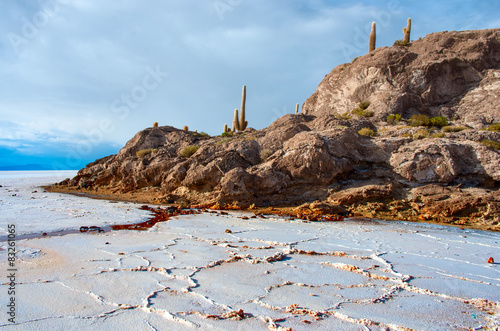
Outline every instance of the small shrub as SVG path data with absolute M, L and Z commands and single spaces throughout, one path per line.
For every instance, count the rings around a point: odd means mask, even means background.
M 433 138 L 442 138 L 446 136 L 444 133 L 440 132 L 436 133 L 435 133 L 430 136 Z
M 345 113 L 341 115 L 335 115 L 335 118 L 340 119 L 346 120 L 351 119 L 351 117 L 347 111 L 346 113 Z
M 429 137 L 430 134 L 428 130 L 426 129 L 419 129 L 418 131 L 413 134 L 413 139 L 423 139 Z
M 359 136 L 360 135 L 373 137 L 377 134 L 371 129 L 369 128 L 364 128 L 358 131 Z
M 360 108 L 355 108 L 355 109 L 351 111 L 351 114 L 355 115 L 362 116 L 364 112 L 364 110 Z
M 402 119 L 402 118 L 400 114 L 390 114 L 392 115 L 388 115 L 386 120 L 388 124 L 393 125 L 395 125 L 399 123 Z
M 260 156 L 261 161 L 264 162 L 274 153 L 271 150 L 267 149 L 262 149 L 259 154 Z
M 231 131 L 227 131 L 229 132 L 224 132 L 220 135 L 223 137 L 231 137 L 233 136 L 233 132 Z
M 209 137 L 211 136 L 207 133 L 202 131 L 202 132 L 199 133 L 197 132 L 194 133 L 194 136 L 199 137 Z
M 407 132 L 408 133 L 404 133 L 402 136 L 402 137 L 409 138 L 413 138 L 413 135 L 411 133 Z
M 359 103 L 358 107 L 363 110 L 367 109 L 370 105 L 371 103 L 368 101 L 364 101 L 360 103 Z
M 364 101 L 360 103 L 359 103 L 358 107 L 351 111 L 351 114 L 359 116 L 368 117 L 372 117 L 374 116 L 374 112 L 372 111 L 366 111 L 366 110 L 370 105 L 371 103 L 368 101 Z M 347 113 L 343 115 L 345 116 L 349 114 Z
M 431 122 L 428 116 L 424 115 L 413 115 L 409 120 L 409 125 L 413 127 L 424 126 L 428 126 L 432 123 Z
M 407 44 L 404 40 L 400 39 L 401 40 L 396 40 L 393 45 L 394 46 L 406 46 Z
M 152 153 L 153 151 L 153 149 L 143 149 L 145 150 L 140 150 L 136 152 L 136 156 L 142 158 Z
M 496 132 L 500 132 L 500 123 L 496 123 L 491 125 L 486 129 L 489 131 Z
M 183 157 L 189 158 L 190 157 L 198 150 L 200 146 L 196 145 L 191 145 L 186 147 L 185 147 L 180 154 Z
M 372 111 L 366 111 L 360 108 L 355 108 L 351 113 L 354 115 L 366 117 L 372 117 L 374 116 L 374 112 Z
M 444 126 L 443 128 L 442 126 L 442 131 L 445 132 L 459 132 L 464 130 L 468 128 L 461 126 Z
M 430 119 L 430 122 L 432 126 L 435 126 L 440 128 L 446 126 L 448 126 L 448 118 L 443 116 L 438 116 Z
M 500 143 L 495 141 L 489 140 L 481 140 L 480 143 L 490 148 L 497 149 L 495 150 L 500 150 Z

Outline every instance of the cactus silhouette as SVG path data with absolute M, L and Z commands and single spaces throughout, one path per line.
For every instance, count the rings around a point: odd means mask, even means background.
M 405 45 L 409 43 L 410 42 L 411 24 L 411 18 L 408 18 L 407 23 L 407 27 L 405 28 L 403 28 L 404 37 L 404 41 L 403 44 Z
M 369 43 L 369 52 L 372 52 L 376 47 L 376 23 L 374 22 L 372 22 L 371 33 L 370 32 Z
M 240 114 L 240 118 L 238 128 L 239 131 L 244 131 L 246 128 L 248 123 L 249 122 L 245 121 L 245 113 L 246 93 L 246 87 L 247 86 L 243 85 L 242 91 L 241 110 L 240 108 L 241 113 Z
M 234 112 L 234 116 L 232 128 L 232 131 L 234 132 L 241 130 L 239 129 L 238 114 L 238 109 L 235 109 Z

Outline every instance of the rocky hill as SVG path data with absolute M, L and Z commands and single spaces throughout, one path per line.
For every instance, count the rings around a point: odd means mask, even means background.
M 500 119 L 500 104 L 497 99 L 500 95 L 500 74 L 498 66 L 500 59 L 500 29 L 487 30 L 455 32 L 442 32 L 430 34 L 422 40 L 415 41 L 407 46 L 379 48 L 367 55 L 355 59 L 349 64 L 340 65 L 324 78 L 316 91 L 304 104 L 304 112 L 311 115 L 326 114 L 342 114 L 356 108 L 359 102 L 371 101 L 370 111 L 374 111 L 376 119 L 384 121 L 388 114 L 401 114 L 405 119 L 414 114 L 440 115 L 457 120 L 478 129 Z
M 75 191 L 118 195 L 148 202 L 241 206 L 297 206 L 296 212 L 351 213 L 356 215 L 406 220 L 424 220 L 496 230 L 500 230 L 500 133 L 494 123 L 500 122 L 500 29 L 489 30 L 433 33 L 406 46 L 380 48 L 347 64 L 340 65 L 324 78 L 317 90 L 304 104 L 303 113 L 286 115 L 262 130 L 247 129 L 230 137 L 208 137 L 167 126 L 148 128 L 136 134 L 118 154 L 95 161 L 79 171 L 77 176 L 52 187 L 56 191 Z M 450 123 L 441 118 L 429 125 L 429 118 L 445 115 Z M 415 121 L 412 115 L 420 115 L 421 123 Z M 388 124 L 387 115 L 393 115 Z

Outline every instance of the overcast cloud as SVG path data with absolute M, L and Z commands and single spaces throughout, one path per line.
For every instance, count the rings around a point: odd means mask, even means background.
M 500 3 L 492 1 L 402 1 L 252 0 L 120 0 L 19 0 L 0 2 L 0 165 L 43 163 L 53 167 L 78 168 L 95 159 L 118 151 L 134 134 L 155 122 L 180 128 L 184 126 L 214 135 L 221 133 L 224 123 L 231 124 L 234 109 L 239 108 L 242 85 L 247 85 L 247 119 L 251 127 L 260 130 L 282 115 L 294 112 L 296 103 L 302 104 L 314 91 L 324 76 L 335 67 L 367 52 L 368 29 L 372 21 L 377 21 L 377 47 L 388 46 L 401 37 L 408 16 L 413 19 L 412 38 L 424 37 L 428 33 L 446 30 L 482 29 L 500 27 Z

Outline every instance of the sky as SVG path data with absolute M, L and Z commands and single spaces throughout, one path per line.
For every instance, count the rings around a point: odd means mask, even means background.
M 249 127 L 261 130 L 283 115 L 294 112 L 296 103 L 302 104 L 314 91 L 325 75 L 337 66 L 367 53 L 369 29 L 374 20 L 377 24 L 377 47 L 391 46 L 395 40 L 404 38 L 402 31 L 408 17 L 412 18 L 412 40 L 433 32 L 493 28 L 500 27 L 500 1 L 442 0 L 337 1 L 329 0 L 15 0 L 0 0 L 0 166 L 0 170 L 19 165 L 35 164 L 47 169 L 79 169 L 98 158 L 117 153 L 121 147 L 139 131 L 152 126 L 156 120 L 160 126 L 166 125 L 220 135 L 226 122 L 231 127 L 235 107 L 240 108 L 242 86 L 247 85 L 246 118 Z

